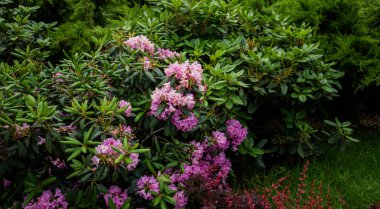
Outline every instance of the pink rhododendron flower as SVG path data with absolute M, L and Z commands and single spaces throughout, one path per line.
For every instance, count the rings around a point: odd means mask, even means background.
M 164 84 L 161 88 L 156 88 L 151 97 L 152 101 L 150 110 L 151 108 L 150 114 L 154 115 L 156 117 L 161 120 L 165 120 L 180 107 L 185 107 L 190 110 L 194 109 L 195 102 L 194 98 L 192 94 L 185 95 L 185 96 L 181 93 L 179 93 L 171 87 L 169 82 Z M 159 114 L 158 109 L 161 104 L 165 104 L 166 106 L 164 110 L 160 113 Z
M 32 201 L 30 201 L 28 205 L 23 208 L 26 209 L 66 209 L 68 208 L 68 204 L 65 198 L 60 189 L 56 188 L 54 195 L 50 190 L 45 190 L 41 195 L 35 203 L 32 199 Z
M 159 49 L 157 49 L 158 55 L 158 56 L 160 59 L 164 59 L 178 57 L 181 55 L 177 52 L 174 52 L 168 49 L 157 48 Z
M 143 52 L 147 52 L 153 55 L 155 47 L 153 43 L 145 36 L 144 35 L 140 35 L 138 36 L 132 37 L 130 38 L 126 41 L 123 43 L 125 44 L 132 49 L 139 50 L 140 50 Z
M 227 150 L 230 144 L 228 140 L 227 139 L 226 135 L 222 132 L 218 131 L 214 131 L 212 134 L 212 136 L 209 140 L 213 149 L 217 149 L 223 151 Z
M 62 160 L 58 158 L 54 160 L 51 160 L 51 163 L 55 166 L 60 169 L 62 169 L 66 168 L 66 166 L 65 161 Z
M 185 195 L 184 191 L 180 191 L 176 193 L 175 193 L 173 197 L 176 201 L 176 204 L 174 208 L 176 209 L 180 209 L 185 208 L 185 205 L 186 207 L 188 201 L 188 197 Z
M 106 193 L 103 197 L 105 201 L 107 207 L 109 207 L 109 199 L 111 199 L 113 203 L 114 203 L 117 208 L 118 209 L 120 209 L 122 205 L 123 205 L 125 201 L 128 197 L 127 191 L 126 189 L 122 192 L 121 188 L 115 185 L 113 186 L 111 186 L 107 194 Z
M 132 163 L 128 164 L 127 166 L 127 170 L 130 171 L 134 170 L 137 166 L 139 161 L 139 154 L 137 153 L 132 153 L 128 156 L 132 159 Z
M 144 63 L 143 67 L 144 65 L 144 70 L 147 70 L 152 68 L 153 66 L 153 64 L 152 63 L 148 57 L 144 57 Z
M 64 77 L 64 74 L 63 74 L 59 72 L 58 72 L 54 74 L 53 75 L 53 81 L 54 79 L 56 83 L 62 83 L 65 81 L 61 78 Z
M 99 154 L 108 156 L 112 156 L 116 158 L 120 155 L 120 154 L 113 149 L 113 147 L 120 150 L 121 151 L 123 151 L 123 145 L 120 140 L 112 138 L 108 138 L 95 148 L 95 149 L 98 155 Z
M 129 126 L 127 126 L 123 124 L 123 125 L 120 126 L 111 131 L 112 135 L 117 136 L 123 137 L 125 136 L 129 136 L 128 139 L 132 139 L 134 136 L 132 134 L 132 128 Z
M 180 64 L 178 62 L 170 64 L 165 70 L 165 74 L 168 78 L 169 77 L 174 75 L 177 80 L 179 80 L 180 85 L 178 86 L 185 88 L 190 89 L 195 85 L 197 86 L 199 90 L 203 90 L 205 89 L 203 85 L 202 84 L 202 76 L 203 70 L 201 65 L 197 62 L 190 64 L 188 60 L 184 63 Z
M 231 119 L 226 122 L 227 129 L 227 133 L 230 139 L 231 139 L 232 148 L 235 152 L 237 150 L 237 146 L 239 146 L 246 138 L 248 133 L 248 129 L 247 128 L 242 126 L 240 122 L 237 120 L 233 120 Z
M 124 113 L 124 114 L 126 117 L 130 117 L 131 116 L 132 108 L 131 104 L 128 102 L 124 100 L 121 100 L 119 103 L 119 108 L 123 108 L 127 107 L 127 108 Z
M 181 110 L 177 110 L 174 114 L 172 118 L 172 124 L 176 126 L 177 130 L 186 131 L 184 132 L 191 131 L 197 125 L 198 121 L 198 120 L 193 113 L 190 113 L 190 116 L 185 116 L 187 115 L 183 114 Z
M 138 192 L 137 190 L 137 195 L 147 200 L 151 200 L 153 199 L 153 195 L 149 192 L 154 192 L 159 193 L 159 183 L 154 176 L 146 176 L 146 175 L 142 177 L 137 181 L 137 187 L 139 190 Z
M 99 164 L 100 160 L 97 156 L 93 156 L 91 159 L 92 163 L 97 167 Z
M 44 138 L 40 136 L 38 136 L 39 140 L 38 139 L 37 145 L 41 145 L 45 144 L 45 140 L 46 142 L 45 138 Z

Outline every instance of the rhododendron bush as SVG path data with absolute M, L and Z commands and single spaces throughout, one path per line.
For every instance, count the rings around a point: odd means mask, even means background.
M 210 183 L 211 188 L 227 186 L 227 179 L 231 169 L 231 163 L 228 156 L 233 155 L 248 135 L 248 130 L 238 118 L 232 114 L 221 113 L 218 121 L 210 120 L 207 113 L 214 110 L 205 105 L 207 98 L 205 94 L 208 88 L 204 81 L 203 66 L 196 61 L 188 61 L 184 54 L 160 48 L 143 35 L 126 37 L 118 36 L 91 54 L 86 53 L 72 55 L 56 66 L 50 65 L 24 72 L 22 68 L 13 68 L 8 78 L 1 77 L 1 82 L 5 87 L 1 90 L 2 105 L 9 104 L 9 108 L 1 109 L 1 126 L 0 137 L 6 139 L 0 147 L 8 151 L 1 153 L 0 175 L 3 180 L 1 188 L 1 199 L 7 207 L 40 208 L 68 208 L 73 205 L 82 208 L 103 207 L 107 208 L 172 207 L 179 209 L 185 207 L 191 198 L 187 189 L 190 181 L 197 178 Z M 10 77 L 20 79 L 20 84 L 11 84 Z M 34 85 L 30 85 L 32 81 L 37 81 Z

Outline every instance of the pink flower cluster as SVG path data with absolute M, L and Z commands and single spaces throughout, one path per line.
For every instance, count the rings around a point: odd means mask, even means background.
M 163 49 L 159 48 L 157 49 L 158 55 L 158 56 L 160 59 L 164 59 L 171 58 L 179 57 L 181 55 L 177 52 L 174 52 L 168 49 Z
M 120 153 L 125 154 L 125 150 L 121 141 L 117 139 L 112 138 L 108 138 L 95 148 L 96 154 L 96 155 L 92 157 L 92 163 L 96 166 L 98 166 L 101 160 L 106 162 L 106 163 L 114 166 L 115 164 L 115 160 L 122 154 Z M 139 160 L 139 154 L 135 153 L 131 153 L 127 156 L 125 156 L 130 158 L 132 162 L 128 164 L 124 163 L 126 162 L 121 160 L 120 165 L 124 166 L 128 171 L 132 171 L 133 170 L 137 167 Z M 119 150 L 121 153 L 117 152 L 115 149 Z
M 178 176 L 180 178 L 176 181 L 184 182 L 194 176 L 202 176 L 207 181 L 211 181 L 216 178 L 220 179 L 224 184 L 231 169 L 231 163 L 226 157 L 224 152 L 221 152 L 216 155 L 212 155 L 206 152 L 202 156 L 198 161 L 193 162 L 189 165 L 184 165 L 184 172 Z M 194 156 L 191 158 L 196 159 L 201 156 L 196 157 Z
M 51 158 L 51 163 L 59 169 L 63 169 L 66 168 L 66 164 L 65 161 L 58 158 L 54 160 L 52 159 Z
M 124 44 L 125 44 L 132 49 L 139 50 L 140 50 L 143 52 L 147 52 L 153 55 L 155 47 L 153 43 L 145 36 L 144 35 L 140 35 L 138 36 L 132 37 L 125 41 Z
M 128 102 L 124 100 L 121 100 L 118 105 L 120 109 L 127 107 L 125 111 L 124 110 L 124 114 L 126 117 L 130 117 L 131 116 L 132 108 L 131 104 Z
M 152 68 L 153 67 L 153 63 L 151 61 L 148 57 L 144 57 L 143 60 L 144 60 L 144 64 L 143 67 L 144 65 L 144 70 L 147 70 Z
M 171 64 L 165 69 L 165 73 L 166 77 L 169 77 L 174 75 L 175 77 L 179 82 L 179 86 L 177 86 L 177 88 L 181 88 L 182 87 L 188 89 L 192 89 L 195 84 L 199 90 L 203 92 L 205 88 L 202 84 L 202 76 L 203 70 L 201 65 L 197 62 L 190 64 L 188 60 L 184 63 L 180 64 L 177 62 Z
M 53 80 L 58 84 L 59 83 L 63 83 L 64 81 L 63 76 L 64 78 L 64 74 L 63 74 L 59 72 L 55 73 L 53 75 Z
M 146 176 L 146 175 L 142 177 L 137 181 L 137 187 L 139 190 L 138 192 L 137 190 L 137 195 L 147 200 L 152 200 L 153 198 L 153 194 L 152 196 L 151 192 L 159 193 L 159 183 L 154 176 Z
M 175 207 L 173 208 L 176 209 L 180 209 L 185 208 L 185 205 L 186 207 L 188 201 L 188 197 L 185 195 L 184 191 L 179 191 L 175 193 L 173 197 L 175 199 L 176 203 Z
M 209 138 L 210 147 L 214 150 L 217 150 L 224 151 L 228 149 L 230 145 L 230 143 L 227 138 L 225 134 L 225 133 L 219 131 L 215 131 L 212 133 L 212 137 Z
M 176 126 L 177 130 L 186 131 L 191 131 L 198 124 L 198 120 L 192 112 L 188 114 L 182 114 L 185 107 L 189 112 L 195 107 L 194 91 L 194 87 L 198 88 L 201 92 L 205 91 L 205 88 L 202 84 L 202 75 L 203 71 L 202 67 L 199 63 L 195 62 L 191 64 L 187 60 L 185 63 L 179 64 L 178 62 L 170 64 L 165 70 L 166 77 L 170 77 L 173 76 L 178 82 L 173 89 L 170 82 L 165 83 L 161 88 L 156 88 L 151 97 L 152 98 L 151 109 L 150 113 L 161 120 L 166 120 L 172 115 L 172 123 Z M 163 110 L 159 107 L 164 105 Z
M 113 185 L 115 186 L 111 186 L 107 194 L 106 193 L 103 197 L 105 201 L 107 207 L 109 207 L 109 200 L 110 198 L 115 205 L 117 209 L 120 209 L 128 197 L 127 190 L 125 189 L 122 193 L 122 189 L 120 187 Z
M 184 114 L 183 114 L 181 110 L 177 110 L 172 117 L 172 124 L 176 126 L 177 130 L 185 131 L 186 132 L 190 131 L 198 124 L 198 120 L 193 113 L 189 113 L 191 114 L 188 116 Z
M 227 133 L 230 139 L 231 139 L 232 148 L 235 152 L 237 150 L 237 146 L 241 144 L 247 137 L 248 131 L 246 127 L 243 127 L 239 121 L 231 119 L 226 122 L 227 129 Z
M 68 208 L 68 204 L 65 198 L 60 189 L 56 188 L 54 195 L 50 190 L 45 190 L 41 195 L 36 202 L 32 200 L 28 205 L 23 208 L 25 209 L 58 209 L 56 208 L 62 209 L 66 209 Z
M 123 137 L 128 136 L 128 139 L 133 139 L 134 137 L 132 133 L 132 128 L 129 126 L 125 126 L 124 124 L 122 125 L 121 125 L 117 127 L 111 131 L 112 135 L 115 136 Z
M 189 94 L 185 95 L 182 93 L 180 93 L 175 90 L 171 87 L 169 82 L 164 84 L 161 88 L 156 88 L 151 97 L 152 101 L 150 110 L 151 108 L 150 114 L 154 115 L 156 117 L 161 120 L 166 120 L 171 114 L 175 112 L 179 109 L 185 107 L 189 110 L 191 110 L 194 108 L 195 102 L 193 95 L 194 94 Z M 158 109 L 161 104 L 165 104 L 166 106 L 164 110 L 160 113 L 159 114 Z

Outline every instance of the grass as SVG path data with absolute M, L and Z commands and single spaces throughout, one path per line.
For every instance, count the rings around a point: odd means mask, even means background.
M 314 179 L 318 182 L 322 182 L 325 189 L 329 187 L 331 192 L 330 193 L 335 199 L 335 205 L 341 196 L 347 204 L 347 207 L 338 207 L 342 208 L 362 209 L 369 208 L 372 204 L 380 202 L 380 131 L 359 131 L 356 137 L 362 141 L 347 148 L 342 152 L 336 147 L 326 147 L 326 153 L 314 159 L 311 159 L 306 182 L 309 183 Z M 248 171 L 243 173 L 241 178 L 237 179 L 235 184 L 237 188 L 253 188 L 268 187 L 282 177 L 288 175 L 293 179 L 291 185 L 297 187 L 299 177 L 303 167 L 304 162 L 300 162 L 293 166 L 285 165 L 277 165 L 269 169 L 258 171 L 257 170 L 253 173 Z

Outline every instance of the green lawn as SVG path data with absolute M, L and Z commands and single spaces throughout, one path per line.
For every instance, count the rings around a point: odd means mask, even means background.
M 326 147 L 326 153 L 310 161 L 310 166 L 307 175 L 307 182 L 311 182 L 314 178 L 318 182 L 322 182 L 325 188 L 330 187 L 331 194 L 336 197 L 342 197 L 348 203 L 348 208 L 357 209 L 369 208 L 371 204 L 380 202 L 380 131 L 362 131 L 357 133 L 356 137 L 362 141 L 347 148 L 342 152 L 336 147 Z M 296 186 L 298 178 L 303 166 L 303 162 L 294 166 L 284 165 L 277 165 L 270 169 L 254 172 L 244 172 L 242 178 L 236 179 L 235 185 L 239 188 L 270 187 L 271 183 L 275 182 L 279 178 L 288 175 L 295 179 L 291 186 Z

